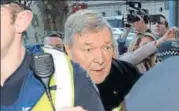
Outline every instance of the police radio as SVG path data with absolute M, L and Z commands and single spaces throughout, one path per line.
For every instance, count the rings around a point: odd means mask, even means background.
M 38 78 L 44 86 L 45 88 L 46 93 L 49 100 L 53 109 L 53 111 L 55 111 L 55 107 L 53 103 L 50 91 L 50 87 L 49 86 L 50 80 L 52 76 L 53 75 L 55 70 L 54 65 L 53 58 L 51 54 L 47 53 L 44 53 L 40 54 L 33 54 L 32 59 L 33 57 L 32 62 L 32 68 L 36 78 Z

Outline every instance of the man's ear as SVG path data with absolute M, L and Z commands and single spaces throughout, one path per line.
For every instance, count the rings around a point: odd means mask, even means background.
M 72 51 L 71 46 L 67 45 L 64 45 L 66 53 L 67 53 L 68 57 L 72 60 Z
M 112 57 L 116 59 L 118 59 L 117 56 L 118 51 L 115 49 L 113 49 L 113 52 Z
M 33 13 L 30 11 L 26 10 L 24 11 L 23 11 L 17 14 L 17 17 L 15 21 L 15 25 L 16 31 L 17 33 L 21 33 L 25 31 L 31 23 L 31 22 L 33 18 Z

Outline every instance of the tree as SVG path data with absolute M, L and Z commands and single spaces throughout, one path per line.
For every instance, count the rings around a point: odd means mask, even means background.
M 41 44 L 43 40 L 42 40 L 45 36 L 48 31 L 52 30 L 56 30 L 61 31 L 63 32 L 64 28 L 64 25 L 67 17 L 68 9 L 68 5 L 67 1 L 63 0 L 40 0 L 36 1 L 32 0 L 19 0 L 20 2 L 25 4 L 26 6 L 30 7 L 33 13 L 33 18 L 32 23 L 28 30 L 27 31 L 26 36 L 28 37 L 23 37 L 27 40 L 24 40 L 28 43 L 26 44 Z

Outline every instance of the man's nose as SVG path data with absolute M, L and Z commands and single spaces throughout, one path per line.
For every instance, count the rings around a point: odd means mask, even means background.
M 99 50 L 98 50 L 97 54 L 96 52 L 95 62 L 101 65 L 104 64 L 105 59 L 104 54 L 105 53 L 101 50 L 103 49 Z

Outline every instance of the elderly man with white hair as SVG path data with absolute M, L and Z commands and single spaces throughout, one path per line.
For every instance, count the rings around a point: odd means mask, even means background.
M 64 38 L 63 42 L 65 46 L 65 49 L 70 59 L 76 62 L 80 63 L 81 66 L 85 69 L 86 69 L 89 75 L 94 82 L 97 86 L 104 106 L 106 111 L 110 111 L 117 107 L 120 102 L 123 101 L 124 97 L 128 92 L 132 86 L 138 79 L 140 75 L 136 68 L 134 67 L 130 64 L 126 62 L 115 59 L 115 43 L 112 35 L 112 31 L 110 26 L 106 20 L 99 14 L 95 12 L 88 10 L 80 10 L 73 14 L 68 17 L 66 23 L 65 22 Z

